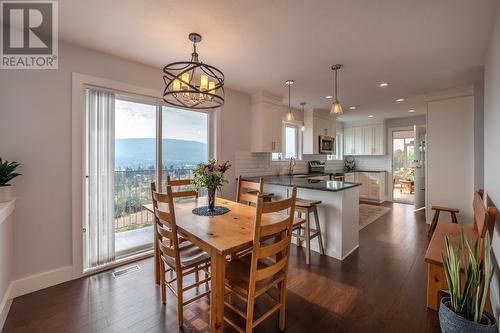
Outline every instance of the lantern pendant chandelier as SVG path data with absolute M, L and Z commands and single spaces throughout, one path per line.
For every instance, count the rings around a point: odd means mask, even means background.
M 294 119 L 293 113 L 291 107 L 291 85 L 295 84 L 294 83 L 294 80 L 288 80 L 284 83 L 288 86 L 288 110 L 286 118 L 287 121 L 293 121 Z
M 164 75 L 163 78 L 165 85 L 163 96 L 164 101 L 168 104 L 177 107 L 193 109 L 212 109 L 224 105 L 224 75 L 218 68 L 202 63 L 199 59 L 196 46 L 202 39 L 201 35 L 194 33 L 189 33 L 189 39 L 193 44 L 193 51 L 190 61 L 175 62 L 165 66 L 163 70 Z
M 342 107 L 338 99 L 338 85 L 337 78 L 338 70 L 342 69 L 342 64 L 336 64 L 331 67 L 332 71 L 334 71 L 334 96 L 333 103 L 331 107 L 330 113 L 335 115 L 339 115 L 343 114 L 343 113 Z

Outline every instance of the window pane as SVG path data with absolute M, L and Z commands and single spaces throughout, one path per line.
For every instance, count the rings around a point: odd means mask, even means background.
M 153 231 L 152 227 L 153 219 L 152 214 L 144 210 L 142 205 L 151 202 L 150 183 L 155 181 L 156 159 L 156 105 L 140 103 L 117 99 L 115 103 L 115 248 L 117 256 L 146 249 L 152 247 Z
M 292 158 L 297 158 L 297 127 L 285 126 L 285 158 L 288 159 Z
M 162 151 L 163 173 L 163 179 L 165 183 L 168 174 L 174 179 L 188 179 L 192 178 L 192 172 L 197 164 L 208 161 L 209 136 L 208 125 L 209 117 L 207 113 L 202 112 L 190 111 L 163 106 L 162 111 L 162 123 L 163 147 Z

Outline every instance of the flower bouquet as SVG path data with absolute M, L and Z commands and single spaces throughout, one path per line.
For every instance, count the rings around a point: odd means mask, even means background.
M 203 163 L 198 164 L 194 172 L 194 176 L 192 182 L 196 187 L 197 189 L 202 188 L 207 188 L 208 196 L 208 210 L 212 213 L 215 209 L 215 194 L 216 190 L 220 190 L 222 186 L 228 182 L 225 178 L 224 173 L 229 169 L 231 165 L 229 161 L 226 161 L 222 163 L 218 163 L 217 159 L 210 159 L 207 164 Z

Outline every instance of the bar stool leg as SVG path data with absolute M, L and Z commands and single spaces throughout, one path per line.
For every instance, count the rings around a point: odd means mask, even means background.
M 323 247 L 322 237 L 319 220 L 317 209 L 316 205 L 315 207 L 314 205 L 313 210 L 315 221 L 316 229 L 318 240 L 319 248 L 321 255 L 325 255 L 324 246 Z
M 309 209 L 308 209 L 305 214 L 306 214 L 306 222 L 305 231 L 306 251 L 306 264 L 309 265 L 310 263 L 311 252 L 310 251 L 310 213 Z

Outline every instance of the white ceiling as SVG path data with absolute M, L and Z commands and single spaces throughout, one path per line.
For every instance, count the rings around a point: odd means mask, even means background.
M 500 2 L 496 0 L 289 0 L 214 0 L 210 1 L 170 0 L 59 0 L 60 38 L 73 43 L 161 68 L 169 62 L 189 59 L 192 47 L 186 36 L 192 31 L 202 34 L 203 40 L 199 47 L 200 59 L 221 69 L 225 74 L 227 87 L 249 93 L 263 90 L 286 97 L 285 79 L 293 79 L 297 82 L 292 89 L 292 104 L 298 106 L 301 101 L 307 102 L 307 107 L 328 109 L 330 101 L 324 97 L 332 94 L 332 78 L 330 65 L 341 62 L 344 66 L 339 76 L 339 95 L 345 110 L 351 105 L 357 106 L 357 111 L 348 111 L 340 120 L 347 121 L 365 119 L 368 114 L 383 118 L 409 116 L 408 109 L 417 108 L 416 114 L 424 113 L 423 93 L 470 84 L 481 78 L 484 57 Z M 376 87 L 381 80 L 392 83 L 386 88 Z M 400 104 L 393 101 L 402 96 L 408 100 Z

